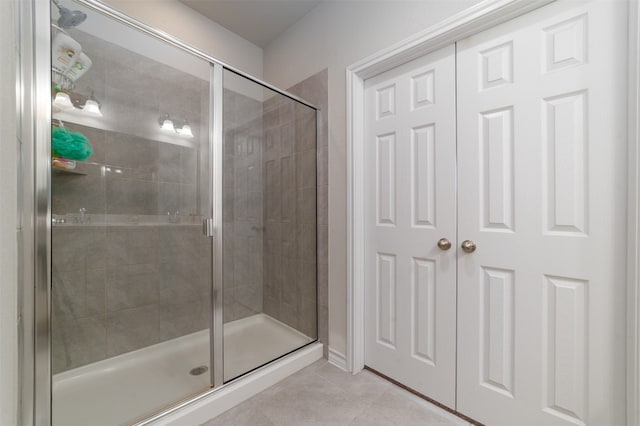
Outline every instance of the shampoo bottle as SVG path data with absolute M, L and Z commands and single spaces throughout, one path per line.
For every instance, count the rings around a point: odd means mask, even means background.
M 92 65 L 92 62 L 88 56 L 82 51 L 76 58 L 73 66 L 67 71 L 66 75 L 74 82 L 88 71 Z
M 60 32 L 54 36 L 52 44 L 52 66 L 57 69 L 62 73 L 67 73 L 68 70 L 73 67 L 82 50 L 81 45 L 69 36 L 61 32 Z

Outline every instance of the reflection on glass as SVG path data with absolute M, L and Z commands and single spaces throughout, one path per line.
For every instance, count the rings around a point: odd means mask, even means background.
M 70 15 L 62 20 L 67 29 L 52 28 L 53 56 L 62 53 L 67 56 L 54 61 L 52 97 L 54 131 L 52 177 L 52 328 L 53 426 L 127 424 L 210 387 L 209 354 L 211 241 L 201 231 L 202 217 L 209 217 L 209 64 L 67 0 L 65 7 L 87 15 L 86 21 L 73 27 Z M 168 113 L 182 132 L 163 133 L 159 120 Z M 59 22 L 57 7 L 53 7 L 52 23 Z
M 229 71 L 224 72 L 223 251 L 224 311 L 224 380 L 228 381 L 303 346 L 317 339 L 316 284 L 316 114 L 315 110 L 258 85 Z

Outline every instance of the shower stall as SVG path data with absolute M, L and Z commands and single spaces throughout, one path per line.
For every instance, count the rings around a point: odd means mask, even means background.
M 53 0 L 50 10 L 46 39 L 51 46 L 50 79 L 40 85 L 51 87 L 45 102 L 52 107 L 43 113 L 50 131 L 38 143 L 39 225 L 36 229 L 40 278 L 36 290 L 36 377 L 48 376 L 44 386 L 36 379 L 36 418 L 56 426 L 146 424 L 179 406 L 245 378 L 248 374 L 317 340 L 316 243 L 316 108 L 304 101 L 261 82 L 94 0 Z

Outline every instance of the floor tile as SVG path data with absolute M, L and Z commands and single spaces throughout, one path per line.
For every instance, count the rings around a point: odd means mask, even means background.
M 321 360 L 285 379 L 238 406 L 207 422 L 203 426 L 295 426 L 383 426 L 387 425 L 410 426 L 468 426 L 465 421 L 367 371 L 354 375 L 343 371 Z
M 449 419 L 445 412 L 426 401 L 420 399 L 406 391 L 398 388 L 389 390 L 375 400 L 367 411 L 358 416 L 351 424 L 354 425 L 396 425 L 408 426 L 412 425 L 437 426 L 451 426 L 466 425 L 466 422 Z
M 275 389 L 267 390 L 264 395 L 259 395 L 257 399 L 259 409 L 277 425 L 294 425 L 318 422 L 322 424 L 347 424 L 355 418 L 365 407 L 369 401 L 351 398 L 349 393 L 337 385 L 317 374 L 304 372 L 276 385 Z
M 252 400 L 252 398 L 202 425 L 203 426 L 275 426 L 256 406 L 256 403 Z
M 340 387 L 343 391 L 347 392 L 350 398 L 356 398 L 360 399 L 364 398 L 373 400 L 381 395 L 385 392 L 395 387 L 393 384 L 366 370 L 354 375 L 339 369 L 330 364 L 325 362 L 316 372 L 321 377 Z

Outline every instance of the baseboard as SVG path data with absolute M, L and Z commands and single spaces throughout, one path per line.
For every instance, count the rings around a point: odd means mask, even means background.
M 334 366 L 344 371 L 348 371 L 347 369 L 346 356 L 343 354 L 329 347 L 328 352 L 328 362 Z
M 150 423 L 155 426 L 178 426 L 202 424 L 241 403 L 294 373 L 322 358 L 323 354 L 323 345 L 319 343 L 314 343 L 300 350 L 251 373 L 244 377 L 215 390 L 195 401 Z

